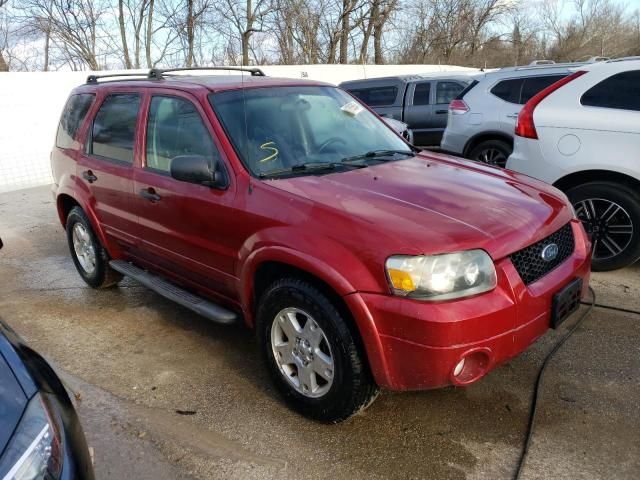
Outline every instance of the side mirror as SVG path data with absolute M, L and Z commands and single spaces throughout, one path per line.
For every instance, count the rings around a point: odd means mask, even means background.
M 209 162 L 206 157 L 198 155 L 186 155 L 174 157 L 170 163 L 170 172 L 172 177 L 177 180 L 191 183 L 204 185 L 208 187 L 225 190 L 228 186 L 228 180 L 225 172 L 217 167 L 214 161 L 214 170 L 212 171 L 209 166 Z

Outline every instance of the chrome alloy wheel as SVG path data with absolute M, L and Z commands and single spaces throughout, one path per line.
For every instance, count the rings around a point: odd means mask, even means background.
M 495 148 L 488 148 L 481 151 L 477 156 L 475 160 L 491 165 L 505 167 L 507 158 L 503 152 Z
M 74 250 L 79 264 L 87 275 L 92 275 L 96 268 L 96 251 L 88 231 L 82 223 L 76 223 L 73 228 L 72 237 Z
M 603 260 L 617 256 L 628 247 L 633 237 L 634 229 L 632 219 L 626 210 L 616 203 L 606 199 L 594 198 L 580 201 L 574 204 L 577 217 L 582 221 L 586 231 L 591 237 L 593 243 L 592 248 L 592 255 L 594 259 Z
M 285 308 L 276 315 L 271 328 L 271 344 L 274 358 L 282 374 L 296 391 L 309 398 L 320 398 L 330 390 L 334 376 L 334 363 L 330 345 L 323 331 L 314 319 L 306 312 L 297 308 Z

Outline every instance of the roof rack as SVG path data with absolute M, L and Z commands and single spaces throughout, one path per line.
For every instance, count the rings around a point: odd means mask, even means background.
M 88 75 L 86 82 L 88 84 L 97 84 L 99 79 L 109 78 L 122 77 L 142 77 L 138 79 L 146 79 L 150 78 L 148 73 L 125 73 L 123 74 L 117 74 L 95 75 Z
M 167 73 L 171 72 L 204 70 L 225 71 L 236 71 L 247 72 L 254 76 L 266 76 L 262 70 L 257 68 L 227 67 L 187 67 L 185 68 L 155 69 L 151 69 L 146 73 L 129 73 L 117 74 L 95 75 L 88 75 L 86 82 L 88 84 L 97 84 L 99 79 L 127 77 L 137 77 L 136 80 L 146 80 L 150 79 L 155 80 L 160 80 L 164 78 Z M 115 82 L 119 80 L 111 80 Z
M 258 68 L 229 67 L 186 67 L 184 68 L 156 69 L 151 69 L 149 72 L 149 78 L 158 80 L 164 78 L 165 73 L 184 71 L 197 71 L 201 70 L 208 71 L 218 71 L 222 70 L 227 71 L 236 71 L 247 72 L 251 74 L 251 76 L 266 76 L 262 70 Z
M 615 62 L 632 61 L 636 60 L 640 60 L 640 56 L 627 56 L 629 57 L 624 57 L 616 58 L 608 60 L 608 63 Z

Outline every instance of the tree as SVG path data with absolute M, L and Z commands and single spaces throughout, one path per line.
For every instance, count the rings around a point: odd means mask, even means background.
M 3 50 L 5 49 L 8 42 L 8 29 L 5 25 L 0 25 L 0 72 L 5 72 L 9 70 L 9 67 L 5 58 L 3 54 Z M 8 3 L 8 0 L 0 0 L 0 22 L 5 23 L 3 14 L 5 11 L 3 7 Z

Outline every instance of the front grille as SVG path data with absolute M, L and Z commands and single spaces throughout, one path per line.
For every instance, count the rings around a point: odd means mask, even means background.
M 511 255 L 510 259 L 525 284 L 528 285 L 540 279 L 561 264 L 573 253 L 575 245 L 572 227 L 569 223 L 542 240 L 519 251 Z M 544 248 L 554 243 L 558 246 L 558 251 L 557 255 L 553 260 L 547 261 L 543 259 L 542 252 Z

